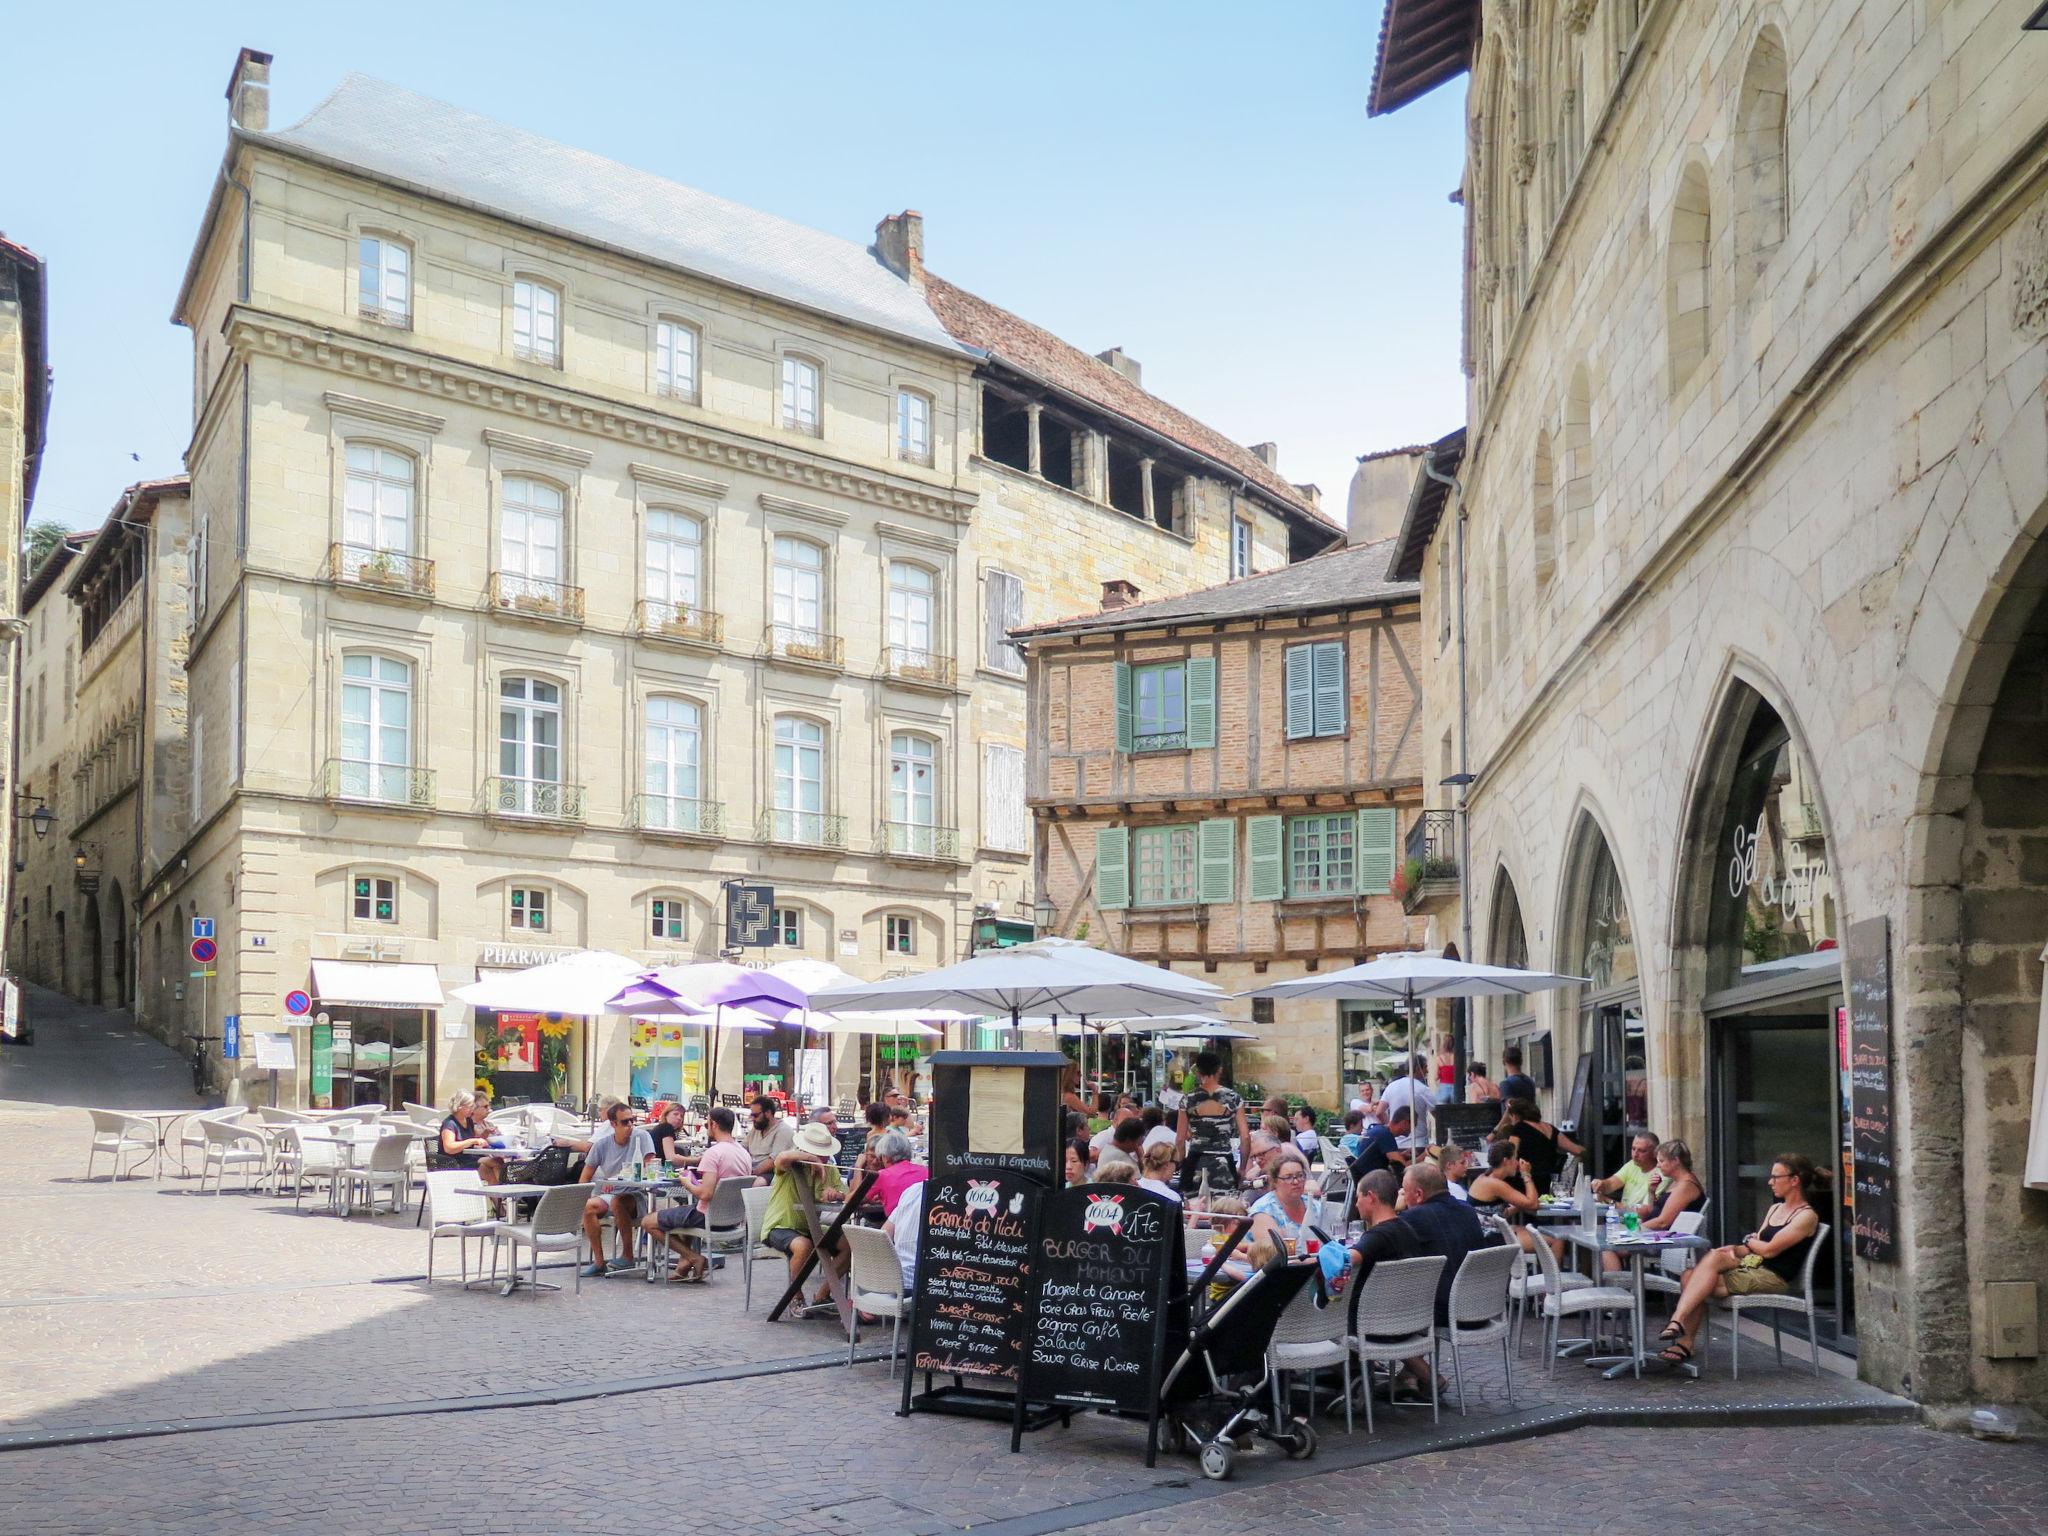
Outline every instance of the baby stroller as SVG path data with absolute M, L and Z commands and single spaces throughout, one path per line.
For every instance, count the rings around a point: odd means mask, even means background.
M 1179 1453 L 1198 1446 L 1202 1474 L 1215 1481 L 1230 1478 L 1240 1439 L 1253 1433 L 1282 1447 L 1292 1460 L 1313 1456 L 1317 1440 L 1312 1426 L 1299 1416 L 1282 1423 L 1272 1408 L 1267 1355 L 1278 1321 L 1305 1284 L 1321 1283 L 1317 1263 L 1276 1261 L 1253 1274 L 1190 1328 L 1185 1346 L 1171 1364 L 1162 1383 L 1160 1408 L 1168 1448 Z

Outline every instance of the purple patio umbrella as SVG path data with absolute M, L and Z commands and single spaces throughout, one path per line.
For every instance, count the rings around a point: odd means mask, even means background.
M 613 1003 L 633 1005 L 643 1000 L 651 1006 L 677 999 L 713 1010 L 708 1089 L 715 1092 L 718 1036 L 723 1007 L 739 1007 L 779 1022 L 808 1007 L 805 992 L 779 976 L 723 961 L 709 961 L 683 966 L 660 968 L 622 991 Z

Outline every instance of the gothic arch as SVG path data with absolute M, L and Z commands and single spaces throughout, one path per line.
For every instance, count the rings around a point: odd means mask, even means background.
M 1733 274 L 1737 299 L 1746 297 L 1783 242 L 1790 211 L 1787 130 L 1788 89 L 1786 52 L 1781 32 L 1774 26 L 1764 27 L 1753 44 L 1738 89 L 1733 137 L 1735 262 Z

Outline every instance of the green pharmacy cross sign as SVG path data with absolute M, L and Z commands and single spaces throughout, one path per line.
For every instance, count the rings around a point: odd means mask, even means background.
M 393 898 L 388 894 L 379 895 L 374 892 L 372 880 L 358 877 L 354 882 L 354 895 L 358 904 L 369 906 L 376 921 L 393 921 L 395 916 Z

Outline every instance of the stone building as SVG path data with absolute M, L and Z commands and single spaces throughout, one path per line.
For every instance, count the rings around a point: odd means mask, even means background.
M 715 956 L 724 942 L 721 882 L 742 877 L 775 886 L 774 957 L 806 954 L 866 976 L 958 958 L 979 913 L 1029 913 L 1029 823 L 1023 800 L 1022 666 L 1008 629 L 1079 605 L 1107 575 L 1178 591 L 1225 577 L 1234 549 L 1262 568 L 1336 537 L 1308 499 L 1248 452 L 1201 432 L 1117 371 L 925 274 L 921 219 L 885 219 L 872 249 L 788 223 L 355 75 L 294 128 L 268 128 L 268 57 L 245 51 L 232 78 L 230 143 L 175 309 L 195 338 L 187 793 L 145 882 L 141 915 L 145 993 L 179 972 L 192 918 L 213 919 L 221 951 L 210 1018 L 237 1012 L 246 1031 L 278 1030 L 289 993 L 313 999 L 285 1095 L 439 1098 L 470 1080 L 478 1046 L 502 1093 L 664 1092 L 704 1078 L 693 1031 L 668 1056 L 623 1032 L 443 1006 L 446 987 L 586 946 L 662 963 Z M 793 1079 L 795 1036 L 729 1034 L 717 1080 Z M 984 420 L 984 387 L 1039 405 L 1036 459 Z M 189 991 L 164 1026 L 182 1036 L 201 1023 Z M 1060 430 L 1072 449 L 1063 471 L 1044 451 Z M 851 1042 L 834 1076 L 850 1087 Z
M 20 600 L 24 624 L 17 653 L 15 859 L 7 952 L 9 968 L 28 980 L 81 997 L 90 996 L 90 979 L 78 971 L 74 946 L 80 922 L 71 841 L 59 831 L 75 822 L 71 717 L 76 687 L 79 628 L 77 610 L 63 596 L 63 583 L 94 533 L 71 533 L 56 543 L 24 583 Z
M 1821 1277 L 1825 1341 L 1853 1352 L 1866 1379 L 1925 1398 L 2048 1401 L 2038 1282 L 2048 1267 L 2048 1195 L 2022 1185 L 2048 914 L 2048 606 L 2048 36 L 2021 31 L 2021 8 L 1977 0 L 1931 7 L 1603 0 L 1536 6 L 1396 0 L 1388 7 L 1370 106 L 1382 113 L 1470 67 L 1465 304 L 1469 429 L 1413 498 L 1393 574 L 1422 580 L 1429 735 L 1449 760 L 1469 766 L 1467 908 L 1434 915 L 1437 942 L 1471 926 L 1479 955 L 1590 977 L 1517 1018 L 1481 1014 L 1476 1049 L 1521 1040 L 1559 1115 L 1579 1114 L 1610 1160 L 1629 1122 L 1688 1138 L 1703 1157 L 1715 1231 L 1739 1236 L 1758 1216 L 1771 1159 L 1798 1150 L 1837 1175 Z
M 0 785 L 7 793 L 7 813 L 0 821 L 0 871 L 6 871 L 0 911 L 13 912 L 17 818 L 25 809 L 19 800 L 17 689 L 20 650 L 21 534 L 30 516 L 46 437 L 49 396 L 49 371 L 43 262 L 32 252 L 0 235 L 0 527 L 8 531 L 0 541 L 0 666 Z M 10 970 L 20 963 L 0 939 L 0 971 Z
M 1029 786 L 1041 876 L 1059 934 L 1087 937 L 1125 954 L 1189 969 L 1233 993 L 1414 945 L 1424 934 L 1404 903 L 1404 847 L 1419 821 L 1423 759 L 1416 653 L 1420 636 L 1418 586 L 1387 575 L 1394 540 L 1381 537 L 1180 597 L 1133 603 L 1127 583 L 1106 583 L 1100 611 L 1019 630 L 1030 668 Z M 1235 1079 L 1341 1108 L 1340 1084 L 1384 1067 L 1389 1036 L 1379 1010 L 1345 1003 L 1253 1001 L 1253 1038 L 1232 1044 Z M 1353 530 L 1389 524 L 1385 499 L 1353 494 Z

